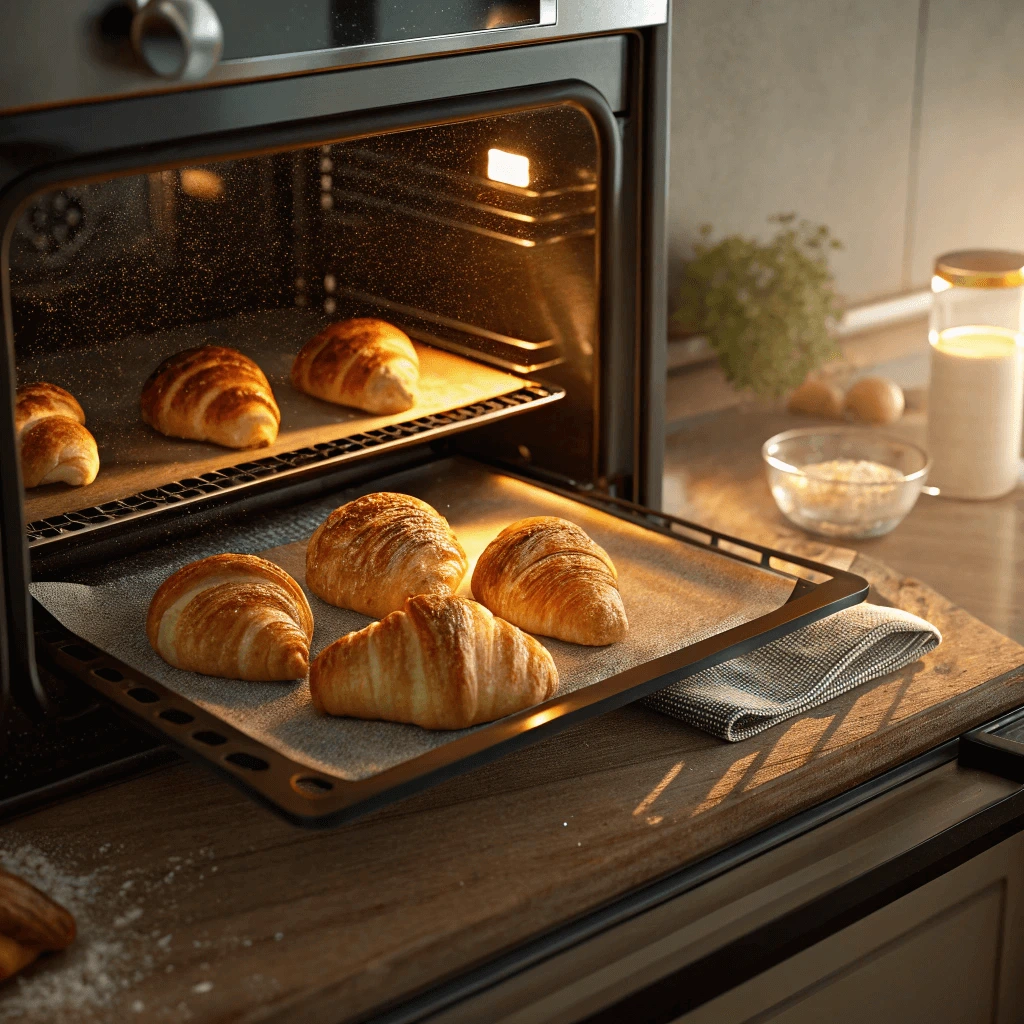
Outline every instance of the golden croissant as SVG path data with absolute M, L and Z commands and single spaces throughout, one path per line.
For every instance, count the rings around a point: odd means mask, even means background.
M 56 385 L 41 382 L 20 387 L 16 391 L 15 421 L 24 485 L 29 488 L 57 482 L 78 486 L 90 484 L 95 480 L 99 467 L 98 449 L 94 437 L 85 426 L 85 415 L 78 401 L 69 393 Z
M 280 412 L 267 378 L 255 362 L 234 349 L 218 346 L 204 346 L 183 351 L 167 359 L 156 368 L 144 385 L 141 397 L 141 410 L 143 421 L 165 435 L 214 443 L 234 449 L 264 447 L 276 441 L 280 423 Z
M 294 360 L 291 372 L 292 383 L 298 390 L 333 403 L 352 406 L 377 414 L 389 414 L 408 410 L 414 405 L 419 377 L 419 360 L 411 341 L 403 331 L 385 321 L 374 318 L 355 318 L 332 324 L 306 343 Z
M 523 519 L 508 526 L 489 544 L 479 558 L 472 577 L 473 596 L 493 612 L 528 631 L 584 645 L 599 646 L 617 642 L 626 636 L 628 624 L 617 583 L 617 572 L 608 554 L 578 526 L 558 517 L 542 516 Z
M 378 618 L 402 607 L 407 597 L 426 593 L 446 595 L 456 592 L 468 568 L 467 556 L 445 519 L 427 503 L 408 495 L 386 492 L 367 494 L 334 510 L 315 532 L 308 544 L 306 558 L 306 583 L 313 593 L 331 604 Z
M 499 718 L 551 698 L 558 687 L 558 674 L 550 654 L 540 643 L 475 602 L 453 596 L 420 595 L 407 599 L 404 608 L 329 645 L 312 664 L 309 683 L 313 705 L 326 714 L 411 723 L 430 729 L 460 729 Z
M 313 616 L 302 589 L 291 576 L 274 563 L 252 555 L 221 554 L 190 563 L 165 580 L 151 600 L 145 629 L 153 649 L 173 667 L 219 677 L 259 681 L 299 679 L 307 675 Z
M 41 952 L 62 950 L 72 943 L 76 934 L 76 924 L 72 915 L 42 892 L 19 877 L 0 868 L 0 981 L 5 980 L 35 960 Z

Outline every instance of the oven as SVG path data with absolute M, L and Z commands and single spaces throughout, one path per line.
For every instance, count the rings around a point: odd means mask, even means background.
M 4 808 L 10 810 L 169 756 L 167 743 L 217 768 L 295 822 L 328 824 L 642 693 L 858 597 L 858 584 L 845 575 L 771 564 L 771 554 L 659 516 L 664 386 L 664 217 L 667 103 L 667 4 L 659 2 L 590 4 L 579 0 L 378 0 L 374 3 L 244 4 L 236 0 L 152 0 L 130 4 L 74 0 L 54 25 L 24 4 L 0 14 L 6 57 L 0 79 L 0 210 L 5 350 L 0 366 L 0 487 L 2 491 Z M 41 596 L 54 587 L 129 586 L 130 572 L 184 551 L 266 550 L 301 537 L 317 512 L 356 492 L 418 488 L 440 506 L 457 491 L 465 515 L 519 486 L 575 509 L 628 518 L 734 561 L 742 559 L 797 581 L 790 599 L 764 617 L 683 651 L 671 665 L 651 663 L 502 723 L 345 785 L 256 739 L 250 730 L 83 639 Z M 281 431 L 270 446 L 242 451 L 158 435 L 139 418 L 139 391 L 161 359 L 205 343 L 237 348 L 263 369 L 281 406 Z M 291 388 L 287 371 L 297 350 L 327 324 L 352 317 L 379 317 L 408 334 L 420 360 L 420 398 L 407 413 L 372 414 L 330 405 Z M 23 486 L 15 424 L 15 388 L 42 380 L 75 395 L 97 442 L 101 469 L 92 484 Z

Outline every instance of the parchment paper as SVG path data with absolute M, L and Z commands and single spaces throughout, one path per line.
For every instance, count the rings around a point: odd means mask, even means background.
M 560 693 L 571 692 L 774 610 L 787 600 L 793 583 L 753 566 L 707 552 L 487 469 L 467 460 L 444 460 L 294 509 L 275 525 L 216 539 L 215 550 L 251 552 L 264 537 L 262 552 L 304 584 L 305 540 L 333 508 L 369 490 L 397 491 L 421 497 L 447 517 L 470 558 L 470 569 L 459 592 L 468 598 L 473 565 L 487 543 L 510 522 L 529 515 L 559 515 L 580 525 L 612 555 L 631 629 L 625 641 L 603 648 L 588 648 L 539 637 L 554 657 L 560 676 Z M 191 560 L 213 553 L 208 539 L 199 536 L 162 561 L 157 552 L 143 558 L 137 571 L 120 564 L 105 581 L 32 583 L 32 595 L 72 632 L 214 713 L 258 741 L 314 769 L 345 779 L 363 779 L 452 740 L 461 732 L 434 732 L 412 726 L 319 716 L 312 708 L 306 682 L 260 683 L 216 679 L 171 668 L 150 648 L 143 627 L 151 595 L 168 574 Z M 371 622 L 367 617 L 327 605 L 307 591 L 315 621 L 313 656 L 336 638 Z
M 34 488 L 25 493 L 25 522 L 29 522 L 118 499 L 149 489 L 231 466 L 476 403 L 520 389 L 527 381 L 507 372 L 419 342 L 413 342 L 420 359 L 420 380 L 415 408 L 402 413 L 378 415 L 329 403 L 302 393 L 290 385 L 289 372 L 296 352 L 331 319 L 305 310 L 289 309 L 239 315 L 218 321 L 114 340 L 68 357 L 67 352 L 54 352 L 18 361 L 19 384 L 43 379 L 69 390 L 80 401 L 98 445 L 101 467 L 95 483 L 79 489 L 57 484 Z M 207 443 L 167 437 L 144 425 L 140 417 L 140 394 L 145 380 L 163 359 L 185 349 L 205 344 L 234 346 L 259 364 L 268 378 L 282 414 L 278 440 L 266 448 L 238 451 Z

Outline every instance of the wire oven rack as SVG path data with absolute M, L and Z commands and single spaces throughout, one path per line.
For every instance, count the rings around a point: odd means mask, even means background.
M 531 478 L 525 482 L 723 557 L 742 561 L 794 581 L 793 593 L 784 605 L 759 617 L 575 691 L 465 733 L 447 743 L 364 779 L 348 781 L 316 771 L 262 744 L 186 698 L 78 638 L 60 626 L 44 628 L 36 637 L 38 656 L 89 684 L 127 715 L 198 760 L 219 771 L 247 793 L 294 824 L 320 828 L 334 826 L 550 736 L 587 719 L 635 701 L 699 671 L 747 653 L 801 627 L 866 599 L 868 585 L 860 576 L 725 534 L 674 516 L 600 494 L 567 491 Z

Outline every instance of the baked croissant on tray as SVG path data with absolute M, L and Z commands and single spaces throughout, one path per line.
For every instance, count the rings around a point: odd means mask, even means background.
M 394 325 L 375 318 L 355 318 L 331 324 L 308 342 L 295 357 L 291 372 L 291 381 L 298 390 L 333 403 L 355 407 L 372 413 L 388 414 L 406 411 L 415 405 L 419 373 L 419 358 L 408 336 Z
M 334 510 L 313 534 L 306 549 L 306 583 L 314 594 L 331 604 L 378 618 L 401 608 L 408 597 L 426 593 L 446 595 L 456 592 L 468 568 L 467 556 L 446 520 L 429 504 L 409 495 L 387 492 L 378 492 L 362 496 Z
M 78 401 L 67 391 L 51 383 L 40 382 L 19 387 L 16 392 L 15 421 L 24 485 L 28 488 L 62 481 L 73 486 L 88 485 L 94 481 L 100 468 L 96 441 L 85 425 L 85 415 Z
M 183 351 L 161 362 L 144 384 L 141 396 L 141 412 L 144 422 L 165 435 L 192 440 L 209 441 L 225 447 L 237 449 L 264 447 L 276 441 L 281 418 L 280 412 L 267 378 L 257 364 L 239 351 L 226 347 L 209 345 Z
M 312 663 L 309 684 L 313 704 L 318 711 L 332 715 L 410 723 L 429 729 L 459 729 L 500 718 L 551 698 L 558 687 L 558 674 L 550 653 L 536 640 L 492 614 L 476 602 L 452 596 L 420 595 L 407 599 L 403 609 L 331 644 Z
M 146 632 L 153 649 L 172 667 L 218 677 L 259 681 L 300 679 L 307 673 L 314 619 L 305 595 L 294 579 L 276 564 L 253 555 L 221 554 L 190 563 L 165 580 L 153 597 L 147 615 Z
M 478 560 L 471 580 L 474 597 L 496 614 L 530 632 L 584 645 L 601 646 L 623 640 L 629 627 L 617 583 L 617 572 L 608 554 L 578 526 L 559 517 L 541 516 L 522 519 L 505 528 L 485 549 Z
M 42 952 L 62 950 L 71 944 L 76 935 L 76 922 L 69 912 L 42 892 L 21 878 L 0 868 L 0 981 L 4 981 L 33 962 Z

